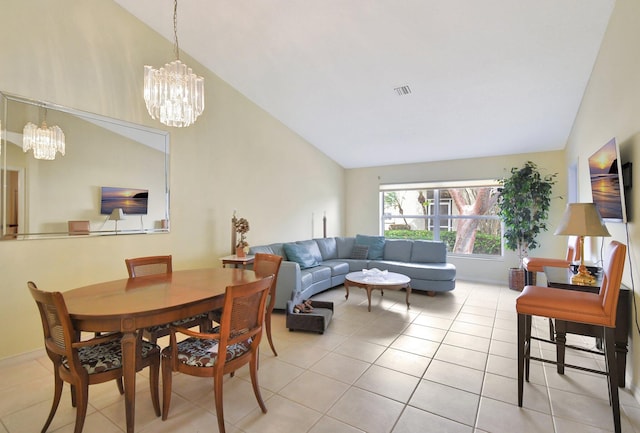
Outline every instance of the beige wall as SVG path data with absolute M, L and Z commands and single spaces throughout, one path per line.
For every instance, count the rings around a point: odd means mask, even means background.
M 346 196 L 348 207 L 345 223 L 346 234 L 365 233 L 378 234 L 380 225 L 378 217 L 380 212 L 379 193 L 379 185 L 388 183 L 499 179 L 508 175 L 511 167 L 519 167 L 529 160 L 537 164 L 543 174 L 558 173 L 548 224 L 550 231 L 540 236 L 540 248 L 532 251 L 531 255 L 551 257 L 563 257 L 566 251 L 567 239 L 552 235 L 553 229 L 559 221 L 566 202 L 566 165 L 562 151 L 477 159 L 463 159 L 430 163 L 422 163 L 347 170 L 347 183 Z M 460 257 L 450 256 L 448 260 L 457 266 L 457 278 L 478 281 L 504 283 L 508 280 L 508 267 L 518 266 L 518 255 L 511 251 L 505 251 L 504 257 L 490 260 L 472 257 Z
M 627 260 L 623 281 L 626 286 L 631 287 L 631 269 L 637 284 L 639 272 L 638 262 L 639 258 L 640 232 L 637 227 L 640 215 L 640 61 L 638 41 L 640 41 L 640 3 L 636 0 L 617 0 L 601 49 L 579 112 L 567 145 L 567 162 L 578 164 L 579 201 L 591 201 L 591 194 L 587 161 L 588 157 L 614 136 L 620 146 L 622 162 L 632 162 L 634 171 L 633 188 L 627 192 L 628 209 L 630 210 L 630 222 L 626 225 L 619 223 L 609 223 L 607 226 L 614 239 L 629 245 L 631 261 Z M 640 351 L 633 349 L 639 340 L 637 325 L 638 311 L 632 310 L 632 321 L 630 325 L 633 331 L 632 341 L 630 345 L 631 353 L 627 356 L 628 362 L 627 374 L 636 397 L 640 396 L 637 388 L 640 372 Z M 627 243 L 627 230 L 630 241 Z
M 123 258 L 142 255 L 171 253 L 177 269 L 219 265 L 218 257 L 230 253 L 230 220 L 234 209 L 250 221 L 249 243 L 256 244 L 321 236 L 322 215 L 326 210 L 329 235 L 342 234 L 344 170 L 338 165 L 183 53 L 181 59 L 206 79 L 206 110 L 194 125 L 186 129 L 168 128 L 149 118 L 142 97 L 143 65 L 148 64 L 158 67 L 172 60 L 172 43 L 161 38 L 111 1 L 97 0 L 22 0 L 3 3 L 2 11 L 3 24 L 0 28 L 0 55 L 3 60 L 0 89 L 12 93 L 167 130 L 171 132 L 171 233 L 167 235 L 110 236 L 97 238 L 17 241 L 0 241 L 0 326 L 3 330 L 0 359 L 42 347 L 42 335 L 36 308 L 26 289 L 26 280 L 33 280 L 45 290 L 63 290 L 104 280 L 127 277 Z

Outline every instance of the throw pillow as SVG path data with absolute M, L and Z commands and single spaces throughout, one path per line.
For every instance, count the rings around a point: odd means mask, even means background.
M 319 264 L 314 256 L 308 248 L 302 245 L 293 243 L 285 243 L 283 247 L 286 253 L 288 260 L 296 262 L 299 264 L 301 269 L 311 268 Z
M 369 247 L 368 255 L 368 259 L 373 260 L 379 260 L 383 259 L 384 251 L 385 240 L 384 236 L 375 236 L 361 235 L 357 234 L 356 237 L 355 244 L 360 245 L 365 245 Z
M 351 254 L 351 259 L 366 260 L 368 255 L 369 247 L 365 245 L 356 245 L 358 244 L 354 245 Z

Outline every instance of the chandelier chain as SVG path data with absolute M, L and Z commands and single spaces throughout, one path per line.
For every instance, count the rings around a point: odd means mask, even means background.
M 159 119 L 162 124 L 178 127 L 186 127 L 192 124 L 202 113 L 204 109 L 204 79 L 194 74 L 191 68 L 181 62 L 179 58 L 179 45 L 177 31 L 177 6 L 178 0 L 174 0 L 174 13 L 173 17 L 175 60 L 157 69 L 145 64 L 144 71 L 144 99 L 149 113 L 153 119 Z
M 174 39 L 175 43 L 174 46 L 176 59 L 179 60 L 179 45 L 178 41 L 177 24 L 177 11 L 178 1 L 174 0 L 174 13 L 173 17 Z

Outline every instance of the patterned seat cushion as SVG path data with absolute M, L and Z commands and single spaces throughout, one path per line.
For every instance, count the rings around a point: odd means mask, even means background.
M 219 341 L 214 339 L 189 338 L 177 343 L 178 359 L 181 362 L 188 365 L 200 367 L 213 367 L 218 355 L 218 345 Z M 228 362 L 250 351 L 250 347 L 252 339 L 250 338 L 247 340 L 227 347 L 226 360 Z
M 122 354 L 120 341 L 117 340 L 91 346 L 83 347 L 78 350 L 78 354 L 82 365 L 89 374 L 93 374 L 118 369 L 122 367 Z M 146 341 L 142 341 L 141 352 L 142 358 L 146 358 L 152 350 L 159 350 L 159 346 L 155 344 Z M 63 366 L 68 369 L 69 367 L 67 358 L 63 357 L 62 362 Z
M 167 324 L 159 325 L 147 328 L 147 331 L 152 332 L 152 333 L 158 331 L 162 330 L 167 329 L 171 326 L 175 326 L 179 327 L 191 322 L 198 321 L 202 319 L 208 319 L 208 313 L 204 313 L 197 316 L 193 316 L 175 321 Z

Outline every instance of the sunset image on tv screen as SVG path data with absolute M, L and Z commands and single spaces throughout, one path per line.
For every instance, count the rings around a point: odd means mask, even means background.
M 589 158 L 589 168 L 593 201 L 603 219 L 612 219 L 619 220 L 623 219 L 623 208 L 624 204 L 621 194 L 620 176 L 619 175 L 618 153 L 615 139 L 612 139 Z
M 147 214 L 148 200 L 148 190 L 143 189 L 108 187 L 102 187 L 101 200 L 101 214 L 110 214 L 116 208 L 121 208 L 124 214 Z

